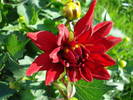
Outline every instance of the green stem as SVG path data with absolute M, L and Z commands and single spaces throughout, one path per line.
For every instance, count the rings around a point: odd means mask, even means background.
M 67 100 L 67 96 L 64 89 L 58 84 L 60 83 L 54 82 L 53 85 L 58 89 L 60 93 L 64 98 L 64 100 Z
M 64 18 L 64 16 L 60 16 L 54 19 L 52 20 L 56 21 L 60 20 Z

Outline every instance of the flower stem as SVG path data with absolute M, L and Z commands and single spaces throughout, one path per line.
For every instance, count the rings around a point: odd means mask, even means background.
M 60 20 L 64 18 L 64 16 L 60 16 L 54 19 L 52 20 L 56 21 Z
M 67 93 L 64 92 L 66 92 L 66 88 L 64 84 L 56 82 L 54 82 L 53 85 L 58 89 L 60 93 L 64 98 L 64 100 L 67 100 Z

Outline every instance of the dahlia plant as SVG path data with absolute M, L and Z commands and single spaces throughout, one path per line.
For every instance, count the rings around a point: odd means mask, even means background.
M 63 94 L 61 88 L 60 90 L 60 86 L 57 81 L 59 81 L 67 88 L 68 88 L 68 84 L 73 84 L 73 82 L 77 82 L 78 80 L 82 80 L 82 79 L 88 82 L 90 82 L 94 80 L 94 79 L 103 80 L 109 80 L 111 76 L 110 75 L 107 69 L 107 67 L 111 66 L 116 64 L 115 60 L 109 56 L 106 52 L 116 45 L 117 44 L 122 40 L 121 38 L 108 35 L 110 31 L 112 28 L 112 23 L 111 21 L 107 21 L 96 24 L 98 25 L 93 25 L 93 21 L 94 9 L 96 5 L 97 0 L 92 0 L 90 7 L 86 14 L 80 19 L 77 22 L 74 26 L 74 30 L 73 33 L 70 29 L 68 24 L 59 24 L 57 27 L 58 29 L 58 34 L 54 36 L 54 33 L 47 31 L 28 32 L 27 35 L 38 48 L 44 52 L 37 57 L 27 70 L 26 73 L 27 76 L 30 76 L 35 73 L 41 71 L 46 71 L 45 85 L 52 85 L 56 86 L 64 97 L 65 99 L 69 99 L 73 97 L 73 94 L 72 96 L 68 96 L 67 97 L 65 93 Z M 79 8 L 76 11 L 76 7 L 80 7 L 79 2 L 75 1 L 70 1 L 64 9 L 67 20 L 67 23 L 72 22 L 74 18 L 78 18 L 80 14 L 78 14 Z

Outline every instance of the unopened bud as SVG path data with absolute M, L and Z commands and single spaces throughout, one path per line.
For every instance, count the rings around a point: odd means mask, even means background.
M 129 42 L 130 40 L 130 38 L 129 37 L 125 37 L 124 40 L 125 42 Z
M 66 3 L 66 4 L 63 10 L 64 12 L 64 16 L 69 20 L 71 20 L 79 18 L 81 14 L 81 9 L 80 2 L 78 1 L 73 1 Z
M 126 67 L 127 63 L 125 60 L 120 60 L 119 63 L 120 67 L 122 68 Z

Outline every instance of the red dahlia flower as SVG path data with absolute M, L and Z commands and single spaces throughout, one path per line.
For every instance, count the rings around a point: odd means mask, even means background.
M 112 36 L 107 36 L 109 33 L 112 27 L 112 22 L 109 21 L 100 23 L 98 24 L 94 27 L 92 27 L 93 17 L 94 8 L 96 4 L 96 0 L 93 0 L 90 6 L 90 8 L 85 16 L 78 21 L 74 28 L 74 36 L 73 40 L 70 41 L 69 36 L 70 34 L 67 28 L 62 24 L 58 25 L 59 34 L 58 35 L 54 35 L 53 33 L 46 31 L 41 31 L 33 33 L 28 33 L 27 35 L 32 41 L 34 43 L 42 50 L 46 52 L 38 56 L 32 64 L 31 64 L 26 73 L 29 76 L 36 72 L 45 70 L 47 71 L 46 76 L 45 84 L 48 85 L 52 82 L 58 79 L 61 74 L 62 74 L 65 70 L 70 81 L 74 82 L 78 80 L 83 79 L 87 81 L 91 81 L 94 79 L 92 78 L 103 80 L 107 80 L 111 77 L 105 67 L 114 65 L 115 61 L 108 55 L 105 52 L 121 41 L 121 38 L 116 37 Z

